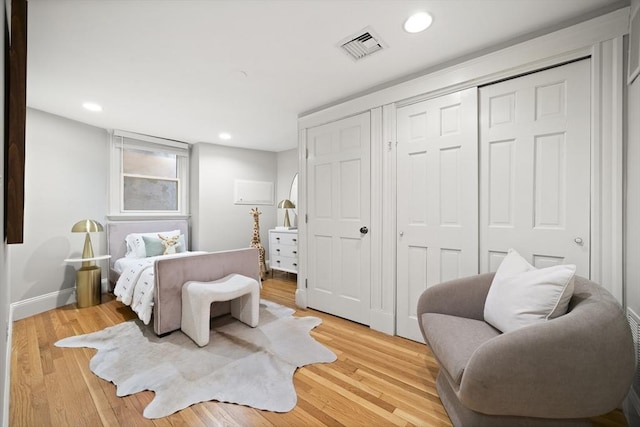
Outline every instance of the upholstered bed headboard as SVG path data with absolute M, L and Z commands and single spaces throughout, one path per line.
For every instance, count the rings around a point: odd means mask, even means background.
M 125 237 L 131 233 L 140 233 L 163 232 L 175 230 L 180 230 L 185 237 L 186 250 L 190 248 L 189 243 L 189 227 L 188 220 L 153 220 L 151 221 L 116 221 L 107 223 L 107 248 L 108 254 L 112 256 L 109 261 L 109 280 L 112 286 L 117 279 L 117 274 L 113 270 L 113 266 L 116 260 L 125 256 L 126 250 Z

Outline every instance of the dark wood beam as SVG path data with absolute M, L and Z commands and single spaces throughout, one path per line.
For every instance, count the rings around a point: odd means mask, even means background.
M 23 243 L 24 239 L 24 201 L 25 179 L 25 137 L 26 115 L 27 27 L 27 0 L 11 0 L 9 34 L 5 34 L 5 52 L 9 52 L 5 57 L 5 236 L 8 244 Z

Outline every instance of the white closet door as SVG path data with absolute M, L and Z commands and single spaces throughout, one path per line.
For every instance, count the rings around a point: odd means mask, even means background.
M 423 341 L 418 325 L 416 309 L 418 298 L 427 287 L 441 282 L 478 273 L 478 209 L 477 88 L 467 90 L 400 108 L 397 112 L 397 233 L 397 334 L 416 341 Z
M 308 262 L 307 295 L 309 307 L 368 325 L 370 320 L 371 251 L 370 246 L 370 235 L 364 228 L 370 226 L 370 115 L 369 112 L 310 129 L 307 134 L 308 157 L 307 161 L 308 181 Z
M 481 139 L 480 160 L 480 268 L 481 272 L 495 271 L 509 248 L 515 248 L 535 266 L 541 268 L 562 263 L 576 263 L 578 274 L 589 277 L 590 223 L 590 59 L 573 63 L 484 87 L 480 91 L 480 134 Z

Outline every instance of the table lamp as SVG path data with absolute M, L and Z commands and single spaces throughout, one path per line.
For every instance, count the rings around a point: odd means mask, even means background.
M 101 232 L 104 230 L 101 224 L 94 220 L 81 220 L 74 224 L 71 231 L 74 232 L 84 232 L 86 233 L 83 251 L 82 254 L 82 258 L 85 259 L 93 258 L 94 256 L 89 232 Z M 83 261 L 82 266 L 89 266 L 93 265 L 93 261 Z
M 93 305 L 99 304 L 101 299 L 101 268 L 95 265 L 95 259 L 90 237 L 90 232 L 101 232 L 104 230 L 102 225 L 96 221 L 92 220 L 81 220 L 74 224 L 71 231 L 80 233 L 81 232 L 86 233 L 82 257 L 79 261 L 82 261 L 82 266 L 76 273 L 76 286 L 77 304 L 79 308 L 87 307 Z
M 288 214 L 288 209 L 292 209 L 296 207 L 295 206 L 292 201 L 288 200 L 289 199 L 285 199 L 281 201 L 280 201 L 278 205 L 278 208 L 285 209 L 284 227 L 289 228 L 291 227 L 290 220 Z

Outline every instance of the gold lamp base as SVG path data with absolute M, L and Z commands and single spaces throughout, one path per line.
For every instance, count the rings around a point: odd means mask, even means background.
M 288 228 L 291 227 L 290 221 L 288 213 L 288 209 L 285 209 L 284 226 Z
M 77 307 L 82 308 L 100 304 L 101 300 L 101 267 L 95 266 L 84 266 L 77 271 L 76 276 L 76 285 Z

